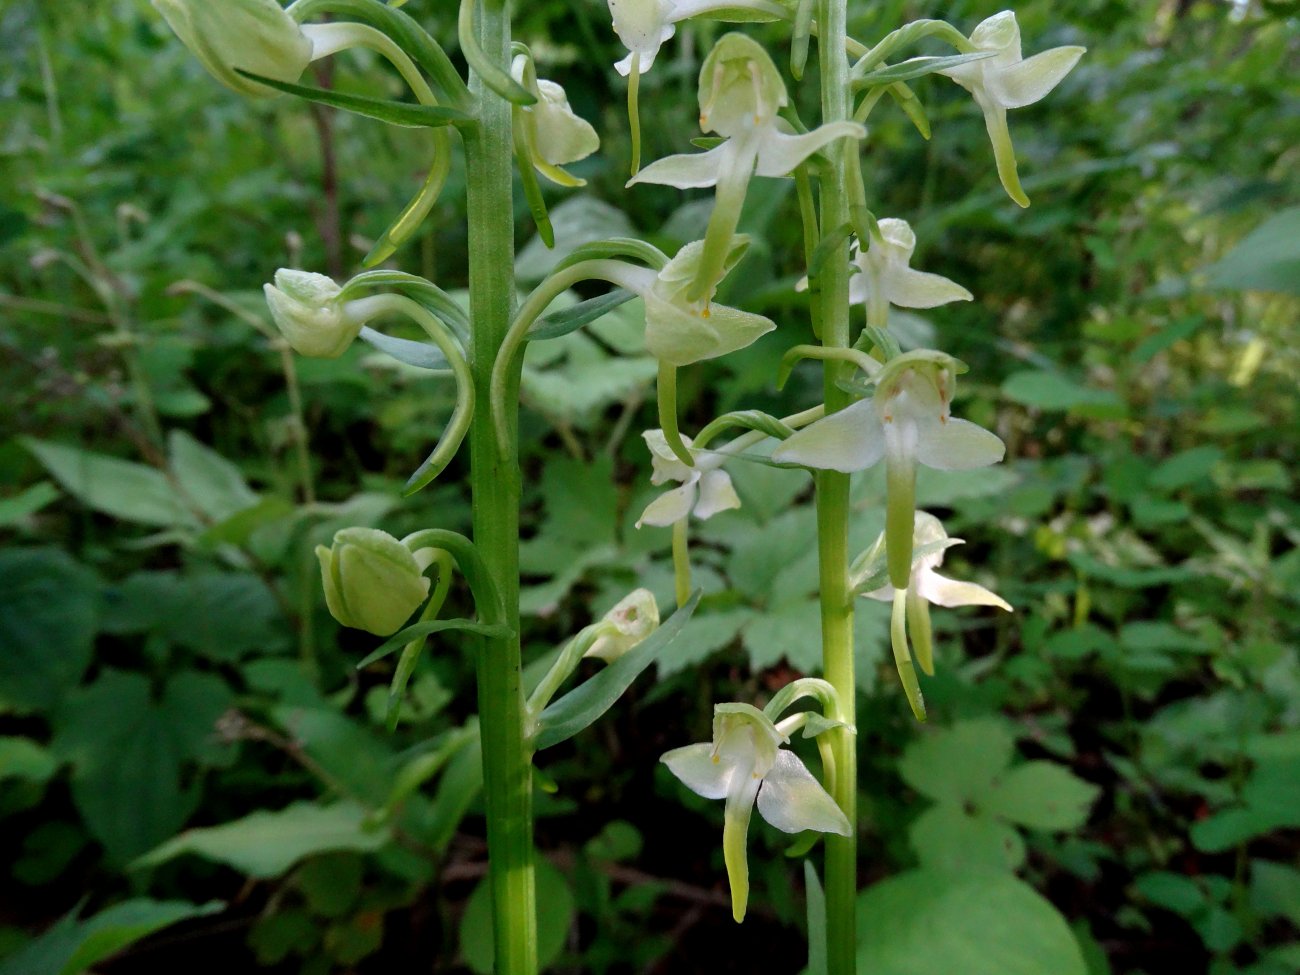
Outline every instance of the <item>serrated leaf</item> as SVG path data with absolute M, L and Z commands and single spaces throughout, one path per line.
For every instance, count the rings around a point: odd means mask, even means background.
M 1061 831 L 1076 829 L 1086 823 L 1092 804 L 1101 792 L 1097 787 L 1078 778 L 1062 765 L 1046 761 L 1032 761 L 1013 768 L 996 779 L 977 801 L 984 811 L 1032 829 Z
M 1006 721 L 995 718 L 982 718 L 960 722 L 946 729 L 924 736 L 908 746 L 899 764 L 899 773 L 908 785 L 932 799 L 960 805 L 977 800 L 1009 765 L 1014 751 L 1015 738 Z
M 539 750 L 558 744 L 583 730 L 604 714 L 622 695 L 631 684 L 677 637 L 699 604 L 700 595 L 697 591 L 687 603 L 678 609 L 647 638 L 583 683 L 548 706 L 539 718 L 533 747 Z
M 950 803 L 941 803 L 924 812 L 910 827 L 909 838 L 922 867 L 957 873 L 972 870 L 1016 870 L 1025 860 L 1025 844 L 1016 830 L 989 815 L 979 813 L 969 814 L 960 806 Z

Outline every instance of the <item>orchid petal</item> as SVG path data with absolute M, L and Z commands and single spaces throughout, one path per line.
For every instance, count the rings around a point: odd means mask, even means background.
M 721 799 L 727 796 L 729 787 L 736 768 L 733 764 L 721 761 L 711 743 L 698 743 L 671 750 L 660 758 L 671 772 L 696 794 L 709 799 Z
M 1014 149 L 1007 124 L 1006 109 L 998 106 L 987 97 L 979 101 L 984 113 L 987 130 L 994 150 L 996 166 L 1000 181 L 1011 199 L 1022 207 L 1027 207 L 1031 204 L 1020 183 Z
M 713 470 L 704 474 L 699 483 L 699 500 L 694 509 L 695 517 L 705 520 L 722 511 L 741 507 L 741 502 L 734 489 L 730 476 L 723 470 Z
M 1079 46 L 1066 46 L 1048 50 L 1000 70 L 988 71 L 986 75 L 986 91 L 1004 109 L 1021 108 L 1039 101 L 1046 97 L 1074 67 L 1087 49 Z
M 928 602 L 915 585 L 906 592 L 906 618 L 908 630 L 917 661 L 924 673 L 929 676 L 934 676 L 933 651 L 933 633 Z
M 766 821 L 784 832 L 793 833 L 809 830 L 846 836 L 851 834 L 850 825 L 844 813 L 821 784 L 794 753 L 783 749 L 778 752 L 775 764 L 765 777 L 757 799 L 758 810 Z
M 762 143 L 758 151 L 757 176 L 780 177 L 790 174 L 803 162 L 817 151 L 841 138 L 864 138 L 867 130 L 858 123 L 841 121 L 822 126 L 811 132 L 801 135 L 788 135 L 773 128 L 762 134 Z
M 662 361 L 681 366 L 727 354 L 747 346 L 776 327 L 773 321 L 763 316 L 720 305 L 701 307 L 698 312 L 651 294 L 646 297 L 647 328 L 646 333 L 646 348 L 649 353 Z
M 941 422 L 937 417 L 919 423 L 916 447 L 916 456 L 920 463 L 937 470 L 950 471 L 975 469 L 999 463 L 1005 455 L 1005 445 L 996 435 L 969 421 L 953 418 Z
M 692 481 L 680 487 L 662 494 L 648 505 L 636 523 L 639 529 L 644 523 L 657 527 L 668 527 L 687 517 L 693 507 L 696 496 L 696 484 Z
M 651 453 L 652 471 L 651 483 L 656 486 L 671 481 L 684 482 L 696 472 L 682 463 L 669 445 L 662 430 L 656 429 L 643 432 L 643 437 Z M 690 447 L 692 440 L 684 435 L 682 439 L 685 446 Z
M 849 473 L 866 469 L 877 463 L 884 454 L 884 432 L 871 400 L 863 400 L 818 421 L 791 436 L 773 451 L 772 459 L 778 462 L 796 464 L 812 468 L 833 470 Z
M 1001 56 L 1009 55 L 1012 61 L 1019 61 L 1021 57 L 1021 35 L 1015 13 L 1009 10 L 1004 10 L 985 19 L 971 32 L 970 41 L 982 51 L 999 51 Z
M 748 827 L 754 804 L 762 779 L 748 768 L 737 768 L 733 774 L 732 791 L 728 792 L 724 820 L 723 851 L 732 895 L 733 917 L 738 923 L 743 921 L 746 911 L 749 888 L 746 843 Z
M 735 150 L 729 141 L 703 153 L 672 155 L 659 160 L 641 170 L 627 182 L 627 186 L 639 183 L 647 183 L 670 186 L 680 189 L 702 188 L 712 186 L 718 182 L 728 158 Z
M 930 603 L 947 608 L 962 606 L 992 606 L 1013 612 L 1012 606 L 996 594 L 978 584 L 950 579 L 935 572 L 919 573 L 916 585 L 919 594 Z
M 890 269 L 885 278 L 885 285 L 889 302 L 900 307 L 924 309 L 935 307 L 955 301 L 969 301 L 974 297 L 967 289 L 940 275 L 919 271 L 904 267 Z

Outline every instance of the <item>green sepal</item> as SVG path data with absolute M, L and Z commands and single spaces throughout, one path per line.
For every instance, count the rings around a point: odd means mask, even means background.
M 923 138 L 928 141 L 931 137 L 931 127 L 923 105 L 917 97 L 905 83 L 899 82 L 889 86 L 887 91 L 902 111 L 906 114 Z
M 537 320 L 527 333 L 528 341 L 540 341 L 557 338 L 567 335 L 590 323 L 599 319 L 637 296 L 631 292 L 620 288 L 605 294 L 585 300 L 569 308 L 552 313 Z
M 886 329 L 872 324 L 867 324 L 854 344 L 854 348 L 867 352 L 873 347 L 878 348 L 881 352 L 886 363 L 900 356 L 902 352 L 896 338 Z
M 235 68 L 236 73 L 253 81 L 309 101 L 345 110 L 394 125 L 415 128 L 432 128 L 450 125 L 464 125 L 475 121 L 473 117 L 457 109 L 443 106 L 429 106 L 392 100 L 380 99 L 286 82 Z
M 539 716 L 537 729 L 532 742 L 533 748 L 539 751 L 564 741 L 588 727 L 608 710 L 631 684 L 680 633 L 698 605 L 702 593 L 696 591 L 687 602 L 679 608 L 648 637 L 591 678 L 549 705 Z
M 435 633 L 450 630 L 458 630 L 491 639 L 503 639 L 509 637 L 513 631 L 506 624 L 490 624 L 462 618 L 445 620 L 435 620 L 414 624 L 403 629 L 391 637 L 356 665 L 356 669 L 362 669 L 390 655 L 411 642 Z

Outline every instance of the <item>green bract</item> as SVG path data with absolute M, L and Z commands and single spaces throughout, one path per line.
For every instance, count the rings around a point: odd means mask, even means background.
M 313 59 L 313 44 L 303 30 L 275 0 L 152 0 L 155 6 L 181 40 L 215 78 L 228 87 L 245 95 L 266 97 L 277 94 L 275 90 L 236 74 L 235 68 L 286 82 L 295 82 Z
M 360 332 L 361 322 L 346 315 L 344 302 L 340 302 L 341 287 L 329 277 L 315 273 L 289 269 L 282 269 L 276 272 L 274 285 L 264 285 L 264 293 L 275 323 L 292 347 L 303 356 L 333 358 L 341 356 Z
M 966 367 L 948 354 L 922 349 L 891 359 L 876 377 L 876 391 L 871 399 L 859 401 L 797 432 L 773 451 L 773 460 L 847 473 L 866 469 L 884 458 L 887 466 L 887 547 L 891 584 L 906 589 L 911 566 L 916 463 L 945 471 L 974 469 L 1000 462 L 1006 450 L 999 437 L 972 423 L 949 416 L 956 375 Z
M 852 830 L 846 816 L 797 755 L 780 747 L 789 740 L 763 712 L 746 704 L 720 704 L 715 707 L 712 742 L 693 744 L 667 752 L 661 760 L 689 789 L 706 798 L 726 800 L 723 843 L 735 921 L 744 920 L 749 890 L 746 845 L 747 831 L 754 804 L 766 821 L 789 834 L 810 830 L 848 836 Z
M 1086 49 L 1078 46 L 1063 46 L 1046 51 L 1027 59 L 1022 59 L 1020 30 L 1013 11 L 1003 11 L 981 22 L 971 34 L 970 40 L 977 50 L 996 52 L 993 57 L 969 62 L 940 71 L 971 92 L 983 112 L 995 155 L 1000 180 L 1011 198 L 1023 208 L 1030 202 L 1020 186 L 1014 151 L 1007 124 L 1006 110 L 1031 105 L 1047 96 L 1076 64 Z
M 651 452 L 653 469 L 652 484 L 660 485 L 670 481 L 679 482 L 681 486 L 662 494 L 648 505 L 636 523 L 638 528 L 645 524 L 666 528 L 691 514 L 703 521 L 722 511 L 740 507 L 741 502 L 734 489 L 730 476 L 720 468 L 727 456 L 717 452 L 691 452 L 696 464 L 690 468 L 680 461 L 669 447 L 661 430 L 645 431 L 643 436 Z M 690 449 L 692 439 L 682 436 L 683 443 Z
M 332 615 L 342 625 L 363 630 L 379 636 L 388 636 L 398 631 L 429 595 L 430 581 L 422 574 L 432 560 L 433 550 L 426 549 L 414 554 L 396 538 L 381 530 L 365 528 L 347 528 L 336 533 L 332 547 L 317 546 L 315 551 L 320 563 L 327 604 Z
M 583 656 L 599 658 L 609 664 L 621 657 L 643 641 L 658 628 L 660 620 L 658 608 L 654 595 L 648 589 L 638 588 L 619 601 L 602 619 L 602 623 L 608 624 L 607 631 L 596 640 Z

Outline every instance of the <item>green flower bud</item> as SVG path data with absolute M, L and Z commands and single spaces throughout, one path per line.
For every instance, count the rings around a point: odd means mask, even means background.
M 255 98 L 278 94 L 275 90 L 238 75 L 234 68 L 286 82 L 296 82 L 313 58 L 313 43 L 276 0 L 152 0 L 155 6 L 181 40 L 219 82 L 238 92 Z
M 609 631 L 594 642 L 583 656 L 598 658 L 609 664 L 622 656 L 644 640 L 658 628 L 660 620 L 657 604 L 652 593 L 645 588 L 638 588 L 622 599 L 604 616 L 602 622 L 610 624 Z
M 337 531 L 332 547 L 318 546 L 315 551 L 321 565 L 323 585 L 329 610 L 339 624 L 387 637 L 398 631 L 429 595 L 430 581 L 422 575 L 429 563 L 432 549 L 415 554 L 394 537 L 380 530 L 355 527 Z
M 302 355 L 310 357 L 336 358 L 343 354 L 360 332 L 361 322 L 346 315 L 339 298 L 342 288 L 329 277 L 309 272 L 282 269 L 276 272 L 274 285 L 264 285 L 264 292 L 275 323 L 292 347 Z

